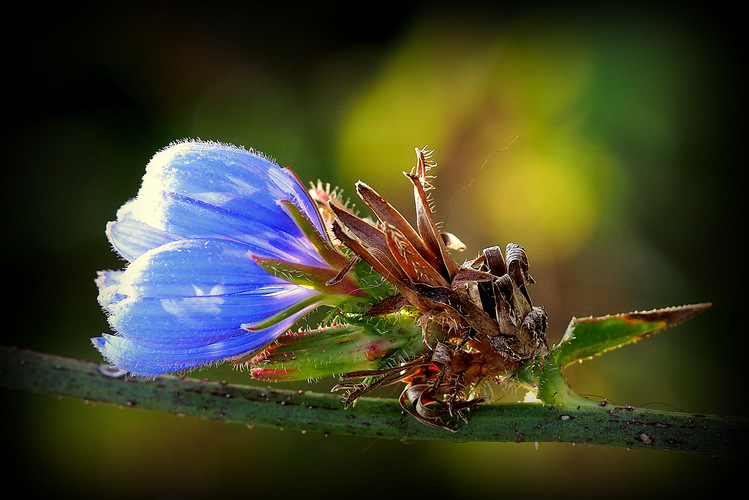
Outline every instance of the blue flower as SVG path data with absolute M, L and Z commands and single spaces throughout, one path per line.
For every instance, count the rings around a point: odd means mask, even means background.
M 106 334 L 91 341 L 113 365 L 139 375 L 152 376 L 250 356 L 267 345 L 310 310 L 322 304 L 336 305 L 348 295 L 362 294 L 351 278 L 337 276 L 347 259 L 331 246 L 317 207 L 294 173 L 251 151 L 220 143 L 192 141 L 176 143 L 156 154 L 148 164 L 138 196 L 120 208 L 116 221 L 107 224 L 107 237 L 116 251 L 129 263 L 125 269 L 98 273 L 99 300 L 116 335 Z M 274 265 L 287 269 L 301 269 L 302 276 L 290 281 L 266 271 Z M 325 282 L 335 277 L 336 287 L 328 287 Z

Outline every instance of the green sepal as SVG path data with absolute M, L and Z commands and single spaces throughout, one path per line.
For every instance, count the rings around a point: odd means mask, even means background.
M 362 291 L 353 279 L 347 275 L 341 277 L 338 270 L 322 267 L 310 266 L 296 263 L 292 263 L 269 257 L 253 256 L 254 261 L 267 272 L 288 282 L 316 290 L 328 295 L 367 297 L 366 293 Z
M 386 280 L 368 264 L 362 261 L 358 261 L 355 266 L 353 271 L 357 283 L 362 290 L 370 297 L 373 302 L 398 293 L 396 288 L 392 284 Z
M 305 214 L 293 202 L 286 200 L 282 200 L 278 202 L 285 210 L 294 221 L 320 255 L 331 268 L 341 269 L 346 266 L 348 259 L 340 252 L 333 247 L 329 240 L 319 233 L 313 224 Z
M 241 328 L 252 331 L 256 331 L 263 330 L 279 323 L 287 319 L 293 315 L 323 305 L 335 306 L 338 303 L 331 299 L 332 296 L 328 296 L 321 294 L 316 294 L 298 302 L 292 306 L 270 317 L 258 322 L 251 323 L 247 323 L 240 325 Z
M 334 376 L 364 370 L 374 370 L 392 366 L 425 353 L 427 348 L 422 339 L 422 330 L 410 315 L 390 315 L 366 321 L 360 320 L 353 324 L 337 325 L 282 335 L 262 352 L 246 362 L 254 379 L 273 381 L 299 381 Z

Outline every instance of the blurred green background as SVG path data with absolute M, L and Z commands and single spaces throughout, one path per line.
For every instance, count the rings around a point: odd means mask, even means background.
M 108 330 L 93 281 L 97 269 L 121 268 L 102 231 L 119 206 L 136 194 L 145 165 L 154 152 L 178 139 L 197 137 L 254 147 L 297 171 L 302 179 L 329 181 L 354 197 L 353 183 L 362 178 L 411 217 L 411 191 L 401 172 L 414 165 L 414 147 L 431 146 L 436 162 L 436 217 L 467 244 L 466 259 L 488 246 L 517 242 L 526 248 L 537 283 L 530 293 L 550 313 L 550 341 L 557 342 L 570 318 L 709 301 L 715 306 L 687 324 L 568 370 L 577 391 L 619 403 L 706 413 L 744 414 L 738 364 L 743 360 L 745 202 L 741 188 L 744 89 L 738 83 L 740 63 L 733 13 L 694 7 L 662 8 L 625 4 L 519 7 L 516 2 L 481 8 L 412 3 L 400 6 L 236 5 L 219 1 L 157 7 L 132 4 L 81 9 L 61 4 L 37 10 L 24 5 L 6 24 L 6 163 L 10 232 L 4 248 L 12 281 L 3 344 L 99 362 L 88 339 Z M 592 496 L 611 491 L 684 493 L 737 480 L 729 460 L 563 444 L 444 444 L 375 441 L 244 427 L 3 390 L 5 450 L 13 462 L 5 483 L 25 480 L 24 491 L 43 489 L 80 496 L 187 498 L 206 494 L 351 496 L 376 491 L 379 496 L 548 494 Z M 194 376 L 246 382 L 246 375 L 225 367 L 197 372 Z

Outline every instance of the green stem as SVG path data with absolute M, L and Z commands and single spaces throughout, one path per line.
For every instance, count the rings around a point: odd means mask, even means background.
M 114 372 L 104 365 L 0 346 L 0 385 L 9 389 L 24 390 L 170 413 L 228 422 L 356 436 L 414 440 L 521 442 L 567 442 L 737 457 L 746 451 L 749 422 L 743 418 L 669 412 L 610 405 L 594 405 L 566 408 L 527 403 L 482 405 L 468 414 L 468 422 L 460 424 L 456 433 L 423 425 L 402 412 L 398 402 L 392 399 L 361 398 L 353 409 L 344 410 L 340 395 L 280 390 L 198 380 L 184 377 L 164 376 L 149 379 L 137 378 Z

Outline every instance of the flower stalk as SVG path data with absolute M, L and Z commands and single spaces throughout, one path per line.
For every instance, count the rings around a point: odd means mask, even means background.
M 133 410 L 149 410 L 228 423 L 369 438 L 417 441 L 494 442 L 562 442 L 707 455 L 734 458 L 743 457 L 749 441 L 749 421 L 744 418 L 674 412 L 601 404 L 592 406 L 564 408 L 533 403 L 512 403 L 497 405 L 483 405 L 471 413 L 469 421 L 460 423 L 459 433 L 446 432 L 442 429 L 424 425 L 401 413 L 399 403 L 394 399 L 361 397 L 354 408 L 343 409 L 338 395 L 239 385 L 167 375 L 152 378 L 133 377 L 111 366 L 0 346 L 0 387 L 115 405 Z

